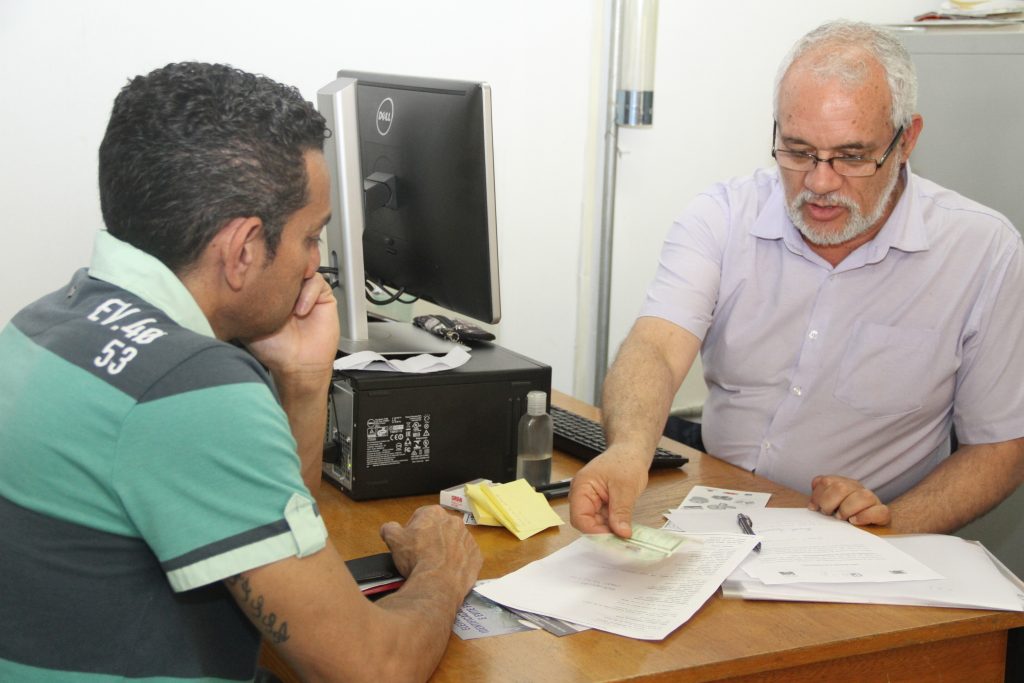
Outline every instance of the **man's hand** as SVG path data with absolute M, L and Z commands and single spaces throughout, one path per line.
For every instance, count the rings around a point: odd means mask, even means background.
M 410 577 L 414 572 L 439 570 L 441 575 L 452 580 L 456 589 L 464 596 L 473 587 L 482 566 L 482 557 L 475 541 L 468 532 L 460 516 L 450 514 L 438 505 L 418 507 L 405 527 L 393 521 L 382 525 L 380 532 L 382 538 L 391 550 L 396 566 L 403 576 Z
M 291 315 L 280 329 L 272 334 L 256 340 L 245 340 L 247 346 L 254 356 L 274 373 L 281 372 L 286 373 L 321 370 L 332 365 L 336 353 L 340 331 L 335 298 L 330 286 L 321 275 L 317 274 L 304 281 Z
M 573 526 L 584 533 L 613 533 L 625 539 L 631 536 L 632 511 L 637 498 L 647 485 L 649 468 L 654 451 L 664 429 L 672 399 L 695 358 L 702 342 L 695 335 L 669 321 L 652 317 L 638 318 L 620 349 L 603 385 L 602 422 L 609 446 L 606 451 L 591 461 L 574 476 L 570 491 L 570 519 Z
M 296 442 L 301 464 L 303 480 L 311 492 L 318 489 L 321 477 L 324 429 L 327 422 L 327 397 L 340 331 L 335 298 L 330 286 L 320 274 L 304 281 L 291 314 L 280 329 L 265 337 L 255 340 L 243 340 L 252 354 L 270 370 Z
M 867 525 L 889 525 L 891 521 L 891 513 L 889 507 L 881 502 L 874 492 L 866 488 L 857 480 L 835 475 L 823 475 L 813 478 L 811 498 L 808 508 L 860 526 Z
M 613 446 L 586 465 L 573 477 L 569 496 L 571 524 L 583 533 L 613 533 L 625 539 L 631 536 L 632 512 L 636 499 L 647 485 L 649 460 L 631 453 L 621 446 Z
M 482 564 L 480 552 L 461 519 L 436 505 L 418 508 L 404 527 L 392 521 L 381 528 L 381 535 L 392 551 L 397 568 L 408 578 L 400 589 L 372 603 L 363 596 L 333 544 L 304 558 L 292 557 L 259 566 L 224 582 L 248 617 L 265 636 L 284 631 L 291 636 L 274 646 L 303 681 L 426 681 L 437 666 L 448 643 L 456 613 L 476 579 Z

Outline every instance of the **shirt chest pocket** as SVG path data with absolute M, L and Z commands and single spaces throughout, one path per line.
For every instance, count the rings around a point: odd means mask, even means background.
M 931 384 L 930 379 L 938 343 L 938 335 L 935 331 L 921 328 L 897 327 L 858 321 L 839 366 L 834 397 L 865 415 L 876 417 L 892 416 L 911 412 L 920 408 Z

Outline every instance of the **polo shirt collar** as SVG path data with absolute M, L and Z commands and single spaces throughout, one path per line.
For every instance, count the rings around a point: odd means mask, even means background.
M 140 297 L 160 309 L 179 325 L 204 336 L 215 337 L 213 330 L 198 304 L 180 279 L 157 258 L 109 234 L 108 230 L 99 230 L 95 240 L 89 275 L 122 288 Z
M 891 248 L 906 252 L 924 251 L 930 247 L 927 233 L 917 196 L 917 178 L 911 171 L 908 162 L 900 172 L 906 181 L 902 194 L 882 229 L 871 241 L 861 246 L 843 261 L 841 266 L 849 267 L 882 261 Z M 767 202 L 750 229 L 751 236 L 766 239 L 782 239 L 790 251 L 816 261 L 821 260 L 808 246 L 799 231 L 792 223 L 787 213 L 784 188 L 776 169 L 774 186 Z

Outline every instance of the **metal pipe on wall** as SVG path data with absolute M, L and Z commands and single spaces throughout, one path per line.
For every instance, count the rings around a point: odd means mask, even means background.
M 619 89 L 620 57 L 624 0 L 615 0 L 612 4 L 611 33 L 610 39 L 611 47 L 608 78 L 605 127 L 604 172 L 601 190 L 602 194 L 601 220 L 599 238 L 598 289 L 598 303 L 595 334 L 594 405 L 601 406 L 601 393 L 608 366 L 608 344 L 610 312 L 610 298 L 617 157 L 618 127 L 616 122 L 617 94 Z
M 601 218 L 599 239 L 598 300 L 595 330 L 594 405 L 600 405 L 602 388 L 609 364 L 609 336 L 616 180 L 618 154 L 618 130 L 619 126 L 646 127 L 653 123 L 653 86 L 658 0 L 614 0 L 612 8 L 605 139 Z

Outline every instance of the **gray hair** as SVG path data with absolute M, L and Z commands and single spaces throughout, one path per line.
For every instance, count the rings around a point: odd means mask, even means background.
M 894 128 L 909 126 L 917 105 L 917 80 L 915 68 L 909 54 L 901 42 L 891 31 L 870 24 L 845 20 L 837 20 L 822 25 L 803 36 L 791 49 L 780 65 L 775 80 L 773 103 L 774 117 L 778 119 L 780 87 L 785 75 L 796 60 L 811 52 L 817 52 L 815 62 L 809 66 L 820 78 L 835 78 L 846 84 L 853 85 L 862 82 L 869 72 L 869 63 L 864 60 L 865 54 L 877 60 L 885 72 L 891 98 L 891 120 Z

